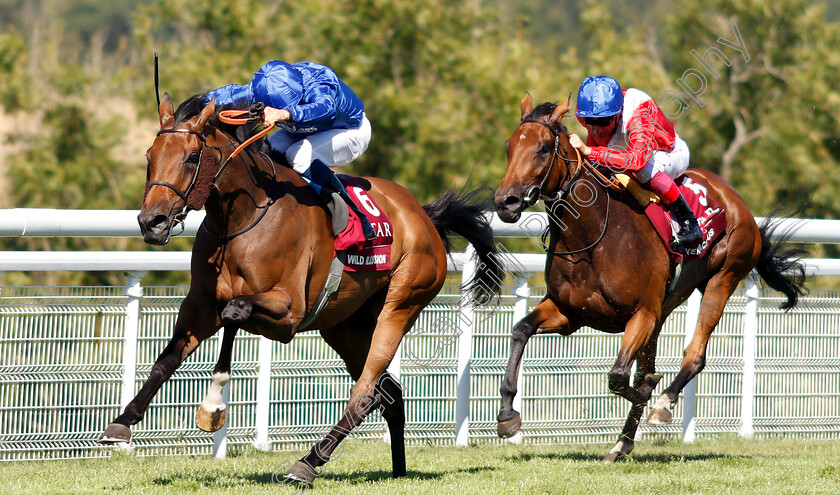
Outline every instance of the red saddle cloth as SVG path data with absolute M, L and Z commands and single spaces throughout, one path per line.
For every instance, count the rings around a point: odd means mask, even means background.
M 387 270 L 391 268 L 390 257 L 391 245 L 393 241 L 392 225 L 385 212 L 378 207 L 373 199 L 361 185 L 350 176 L 338 175 L 351 199 L 366 216 L 377 234 L 374 239 L 365 241 L 360 219 L 352 209 L 349 210 L 349 220 L 348 225 L 335 239 L 335 251 L 345 251 L 344 270 L 350 272 L 363 272 Z
M 691 208 L 698 220 L 703 236 L 700 241 L 690 246 L 686 246 L 684 254 L 671 248 L 671 241 L 679 228 L 676 222 L 672 220 L 669 213 L 658 203 L 651 202 L 645 209 L 645 213 L 664 243 L 673 263 L 679 263 L 684 256 L 690 259 L 703 257 L 725 231 L 726 225 L 724 210 L 718 203 L 708 196 L 706 186 L 684 175 L 675 181 L 687 203 Z

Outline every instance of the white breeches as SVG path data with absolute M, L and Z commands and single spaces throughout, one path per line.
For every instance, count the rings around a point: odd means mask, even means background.
M 689 165 L 690 153 L 688 146 L 679 136 L 676 136 L 674 147 L 670 152 L 660 151 L 655 151 L 650 159 L 645 166 L 634 174 L 640 183 L 648 183 L 654 175 L 659 172 L 664 172 L 673 179 L 675 179 L 682 175 L 687 169 Z
M 297 135 L 281 131 L 276 132 L 269 139 L 270 145 L 273 151 L 285 154 L 287 161 L 292 168 L 299 173 L 306 172 L 314 160 L 318 160 L 330 167 L 338 167 L 346 165 L 361 156 L 367 148 L 371 139 L 371 126 L 367 117 L 363 116 L 362 122 L 359 128 L 347 129 L 334 129 L 320 132 L 307 136 L 302 139 Z

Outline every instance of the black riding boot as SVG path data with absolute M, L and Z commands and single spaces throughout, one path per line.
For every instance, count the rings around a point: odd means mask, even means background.
M 666 206 L 674 216 L 680 227 L 673 245 L 689 245 L 702 239 L 702 232 L 700 228 L 696 217 L 681 194 L 677 200 Z
M 376 238 L 376 233 L 367 217 L 357 206 L 352 200 L 343 185 L 330 168 L 321 162 L 316 160 L 311 165 L 309 170 L 302 175 L 321 188 L 314 188 L 322 199 L 329 205 L 332 199 L 331 193 L 335 192 L 344 200 L 348 207 L 354 211 L 360 220 L 365 238 L 369 240 Z

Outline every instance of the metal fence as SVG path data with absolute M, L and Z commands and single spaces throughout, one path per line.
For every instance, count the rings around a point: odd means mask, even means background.
M 126 306 L 131 296 L 119 287 L 5 287 L 0 290 L 0 460 L 108 456 L 110 450 L 95 443 L 103 428 L 119 413 L 123 392 Z M 260 338 L 243 334 L 236 340 L 226 433 L 206 434 L 194 428 L 193 417 L 209 383 L 219 339 L 210 339 L 180 368 L 154 399 L 144 420 L 134 427 L 133 444 L 140 454 L 218 454 L 222 434 L 227 446 L 259 443 L 261 447 L 288 448 L 319 439 L 341 415 L 352 383 L 340 359 L 314 333 L 298 335 L 289 346 L 264 340 L 270 350 L 269 391 L 266 404 L 258 404 Z M 754 347 L 754 387 L 751 424 L 755 435 L 840 436 L 840 292 L 815 291 L 787 315 L 776 309 L 780 297 L 764 290 L 757 299 L 758 319 Z M 621 337 L 584 329 L 569 337 L 537 336 L 529 344 L 524 358 L 521 405 L 525 437 L 528 442 L 613 442 L 628 412 L 628 403 L 607 393 L 606 373 L 615 358 Z M 405 390 L 408 442 L 456 443 L 460 345 L 464 344 L 451 322 L 462 318 L 458 288 L 450 285 L 423 314 L 402 347 L 397 371 Z M 743 290 L 732 298 L 723 319 L 710 342 L 708 365 L 696 381 L 696 410 L 692 420 L 696 435 L 743 432 L 745 308 L 749 299 Z M 470 441 L 495 441 L 495 421 L 501 384 L 518 295 L 510 287 L 497 308 L 476 312 L 469 348 L 469 410 L 466 434 Z M 168 341 L 185 287 L 146 287 L 140 300 L 135 373 L 128 373 L 133 391 L 146 379 L 156 356 Z M 687 306 L 676 309 L 659 338 L 658 369 L 668 382 L 677 372 L 684 344 Z M 641 426 L 642 435 L 677 436 L 683 434 L 684 399 L 676 408 L 674 424 L 666 427 Z M 376 413 L 353 433 L 358 438 L 382 438 L 386 426 Z M 545 289 L 534 286 L 526 299 L 530 308 L 540 300 Z M 261 409 L 265 411 L 266 438 L 260 441 L 257 420 Z
M 96 439 L 148 376 L 152 363 L 169 339 L 186 287 L 142 287 L 139 273 L 129 273 L 126 287 L 0 287 L 0 460 L 53 459 L 109 456 L 112 448 L 98 445 Z M 658 427 L 643 424 L 639 434 L 647 438 L 663 436 L 687 438 L 724 433 L 763 436 L 840 437 L 840 291 L 814 291 L 787 315 L 777 309 L 780 295 L 748 284 L 734 295 L 710 343 L 706 368 L 686 390 L 677 407 L 673 425 Z M 341 415 L 352 383 L 340 358 L 314 333 L 298 335 L 288 346 L 241 333 L 234 347 L 233 378 L 229 386 L 228 426 L 214 435 L 196 430 L 193 417 L 207 389 L 221 338 L 208 339 L 178 370 L 155 397 L 143 421 L 134 427 L 132 444 L 139 454 L 223 454 L 229 446 L 255 445 L 261 448 L 288 449 L 308 444 L 323 436 Z M 405 388 L 407 422 L 406 435 L 408 443 L 464 444 L 471 442 L 496 442 L 495 422 L 512 324 L 540 301 L 546 289 L 527 285 L 527 274 L 514 273 L 514 280 L 494 308 L 462 307 L 458 286 L 448 286 L 424 312 L 404 342 L 392 368 Z M 615 360 L 621 337 L 584 329 L 569 337 L 537 336 L 527 345 L 520 384 L 523 431 L 527 442 L 613 442 L 620 430 L 630 405 L 607 392 L 606 373 Z M 657 393 L 675 376 L 696 312 L 696 298 L 673 312 L 660 337 L 657 370 L 665 375 Z M 386 423 L 375 413 L 351 435 L 358 438 L 383 438 Z M 24 269 L 32 262 L 7 256 L 1 270 Z M 533 271 L 541 256 L 517 256 L 519 269 Z M 463 257 L 457 257 L 451 269 L 471 271 Z M 97 269 L 120 260 L 97 260 Z M 170 266 L 185 268 L 180 258 Z

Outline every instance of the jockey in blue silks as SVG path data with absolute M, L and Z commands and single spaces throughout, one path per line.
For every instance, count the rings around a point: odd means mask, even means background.
M 262 66 L 254 75 L 250 83 L 243 85 L 227 85 L 206 93 L 208 103 L 213 97 L 218 106 L 246 100 L 250 104 L 261 102 L 265 104 L 265 122 L 276 122 L 279 129 L 267 139 L 270 153 L 275 159 L 285 157 L 286 162 L 306 180 L 325 201 L 329 204 L 332 192 L 338 193 L 360 218 L 365 237 L 369 239 L 375 237 L 375 232 L 367 218 L 355 205 L 338 179 L 329 167 L 344 166 L 356 159 L 367 149 L 371 138 L 371 126 L 364 113 L 364 103 L 329 67 L 311 62 L 289 63 L 273 60 Z

